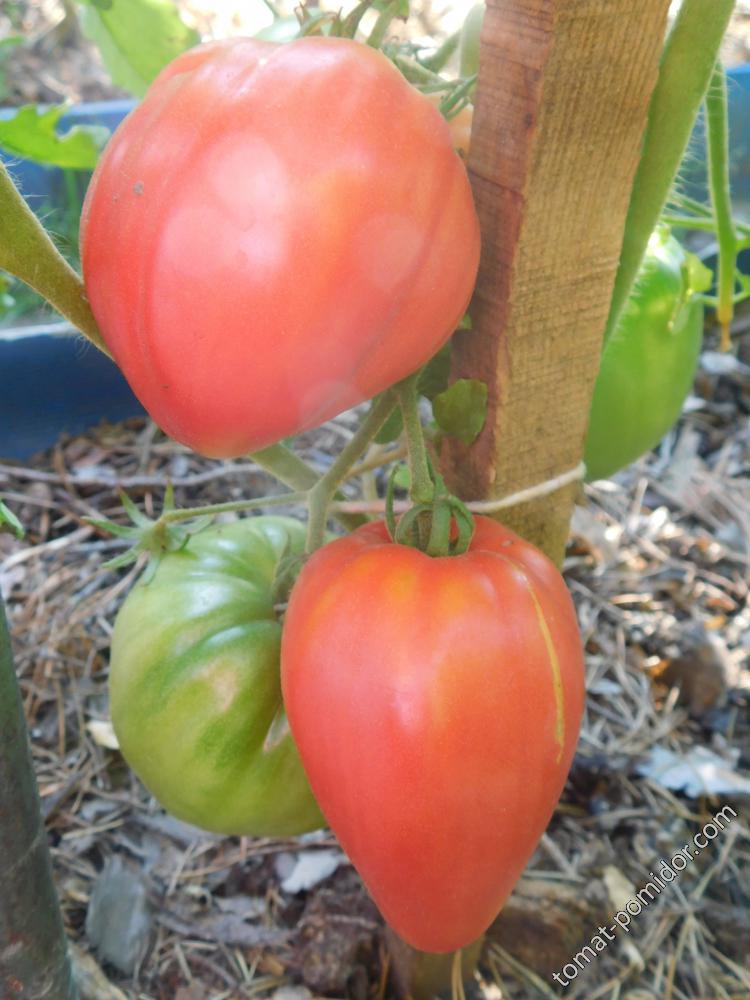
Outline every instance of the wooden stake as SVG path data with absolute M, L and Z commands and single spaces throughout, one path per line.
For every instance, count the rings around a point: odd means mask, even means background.
M 664 39 L 669 0 L 490 0 L 483 26 L 480 69 L 469 168 L 483 235 L 482 262 L 471 312 L 473 330 L 458 334 L 454 351 L 453 376 L 487 380 L 489 392 L 487 425 L 470 448 L 451 438 L 442 457 L 450 487 L 467 499 L 490 498 L 530 487 L 575 467 L 582 455 L 591 396 L 623 235 L 624 224 Z M 560 562 L 578 487 L 574 482 L 554 493 L 502 512 L 502 520 Z

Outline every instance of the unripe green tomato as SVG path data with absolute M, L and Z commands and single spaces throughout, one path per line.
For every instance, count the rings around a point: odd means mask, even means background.
M 704 307 L 701 298 L 691 287 L 690 256 L 667 230 L 661 228 L 653 234 L 633 291 L 611 336 L 604 347 L 594 391 L 584 456 L 589 480 L 605 478 L 631 463 L 656 445 L 677 420 L 693 383 L 702 340 Z
M 284 517 L 253 517 L 229 524 L 213 526 L 191 537 L 185 548 L 165 555 L 149 583 L 139 583 L 128 596 L 116 619 L 111 647 L 110 690 L 112 719 L 124 758 L 168 812 L 195 825 L 218 833 L 269 836 L 295 835 L 325 825 L 304 774 L 283 710 L 279 671 L 281 626 L 274 611 L 272 584 L 278 561 L 286 554 L 301 554 L 305 546 L 305 529 L 301 523 Z
M 485 3 L 480 3 L 473 6 L 469 11 L 462 26 L 459 47 L 460 76 L 467 77 L 477 74 L 479 67 L 480 39 L 482 25 L 485 13 Z

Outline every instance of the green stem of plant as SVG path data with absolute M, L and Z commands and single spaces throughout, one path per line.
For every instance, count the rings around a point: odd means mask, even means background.
M 362 0 L 357 6 L 356 5 L 341 23 L 341 32 L 340 37 L 353 39 L 355 38 L 364 14 L 371 8 L 371 0 Z
M 715 222 L 711 219 L 695 218 L 696 217 L 676 215 L 666 213 L 661 215 L 661 222 L 673 227 L 696 231 L 715 232 L 716 228 Z
M 677 190 L 673 190 L 669 196 L 669 204 L 682 211 L 689 212 L 713 221 L 713 213 L 710 206 Z
M 318 482 L 320 477 L 316 471 L 290 449 L 281 443 L 278 443 L 253 453 L 249 456 L 251 460 L 290 488 L 296 490 L 308 490 Z
M 457 31 L 445 38 L 435 52 L 419 61 L 422 66 L 433 72 L 438 72 L 443 69 L 452 56 L 457 51 L 461 37 L 461 31 Z
M 329 469 L 310 490 L 308 496 L 309 519 L 306 551 L 310 554 L 322 545 L 325 539 L 325 529 L 329 506 L 350 469 L 372 440 L 393 409 L 395 401 L 392 391 L 388 390 L 377 399 L 355 433 L 339 454 Z
M 411 482 L 410 496 L 414 504 L 429 504 L 434 496 L 435 489 L 430 469 L 422 424 L 419 413 L 417 388 L 419 372 L 398 384 L 395 389 L 402 412 L 407 445 Z
M 46 832 L 43 823 L 19 690 L 13 666 L 9 634 L 3 604 L 0 598 L 0 887 L 0 996 L 45 997 L 76 1000 L 77 991 L 73 980 L 62 919 L 54 886 Z
M 398 53 L 394 53 L 389 56 L 394 64 L 408 81 L 416 85 L 433 84 L 440 84 L 442 89 L 447 82 L 443 78 L 412 58 Z
M 157 521 L 163 523 L 173 523 L 200 517 L 225 513 L 273 507 L 306 502 L 309 494 L 307 490 L 303 492 L 292 492 L 285 494 L 245 499 L 189 508 L 181 508 L 164 512 Z
M 389 448 L 370 458 L 365 457 L 362 462 L 358 463 L 350 469 L 346 479 L 353 479 L 377 469 L 387 466 L 407 456 L 407 449 L 405 444 Z
M 731 348 L 730 327 L 734 310 L 735 273 L 737 264 L 737 237 L 733 220 L 729 180 L 728 124 L 726 76 L 721 62 L 717 60 L 705 100 L 709 188 L 714 214 L 719 251 L 717 284 L 718 302 L 716 312 L 721 330 L 721 349 L 726 351 Z
M 392 22 L 398 15 L 400 5 L 399 0 L 395 0 L 395 2 L 391 3 L 381 11 L 371 32 L 367 39 L 367 45 L 378 49 L 382 47 L 384 41 L 388 30 Z
M 458 84 L 442 101 L 439 109 L 443 116 L 449 119 L 460 112 L 470 101 L 476 86 L 477 76 L 474 74 Z
M 279 443 L 254 453 L 250 457 L 255 463 L 293 490 L 307 492 L 320 481 L 321 476 L 289 448 Z M 367 522 L 367 518 L 361 515 L 337 512 L 333 516 L 348 530 L 352 530 Z M 343 499 L 343 495 L 339 495 L 338 499 Z
M 667 40 L 661 62 L 658 80 L 651 99 L 641 159 L 636 174 L 627 217 L 621 254 L 604 340 L 613 332 L 632 287 L 651 234 L 656 226 L 685 151 L 697 113 L 706 93 L 722 38 L 734 6 L 734 0 L 684 0 Z
M 33 288 L 67 319 L 93 344 L 105 354 L 109 354 L 90 308 L 81 279 L 59 252 L 42 225 L 27 205 L 13 183 L 5 167 L 0 162 L 0 268 L 12 274 Z

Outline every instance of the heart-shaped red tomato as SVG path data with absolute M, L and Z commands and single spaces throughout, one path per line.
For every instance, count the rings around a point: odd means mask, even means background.
M 463 555 L 435 558 L 391 541 L 384 524 L 369 524 L 319 550 L 306 565 L 293 589 L 284 627 L 282 646 L 282 683 L 288 718 L 311 785 L 323 812 L 390 925 L 417 949 L 439 952 L 461 948 L 483 932 L 506 900 L 549 820 L 562 789 L 578 737 L 583 701 L 583 655 L 573 604 L 561 575 L 547 557 L 495 521 L 479 516 L 470 549 Z

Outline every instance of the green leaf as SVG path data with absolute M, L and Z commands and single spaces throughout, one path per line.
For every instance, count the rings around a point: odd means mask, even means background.
M 471 444 L 477 437 L 485 423 L 488 391 L 485 383 L 475 379 L 459 379 L 447 389 L 435 397 L 432 402 L 435 420 L 442 431 L 457 438 L 467 445 Z
M 399 407 L 395 407 L 378 432 L 375 436 L 374 441 L 379 444 L 388 444 L 398 439 L 403 430 L 403 419 L 401 411 Z
M 180 54 L 200 41 L 200 35 L 182 21 L 173 0 L 80 0 L 84 5 L 81 20 L 84 32 L 98 47 L 113 82 L 137 96 L 143 96 L 152 81 L 164 67 Z
M 9 530 L 20 539 L 24 537 L 24 529 L 19 519 L 5 504 L 1 499 L 0 502 L 0 530 Z
M 95 167 L 100 151 L 109 135 L 108 129 L 98 126 L 75 126 L 62 135 L 57 135 L 56 128 L 60 119 L 68 108 L 63 104 L 43 110 L 34 105 L 23 106 L 10 118 L 0 120 L 0 146 L 12 155 L 57 167 L 89 170 Z
M 451 362 L 451 342 L 449 341 L 425 366 L 419 376 L 417 387 L 418 392 L 430 400 L 446 389 L 448 384 Z

